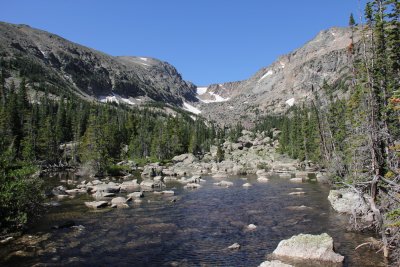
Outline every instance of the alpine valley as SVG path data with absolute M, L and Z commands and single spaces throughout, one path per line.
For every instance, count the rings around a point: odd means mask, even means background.
M 55 34 L 23 25 L 0 22 L 0 266 L 321 266 L 400 266 L 400 6 L 397 0 L 374 0 L 366 4 L 364 18 L 358 24 L 351 13 L 348 27 L 334 27 L 320 32 L 311 40 L 296 50 L 280 57 L 245 80 L 199 86 L 185 80 L 174 66 L 156 58 L 140 56 L 112 56 L 67 40 Z

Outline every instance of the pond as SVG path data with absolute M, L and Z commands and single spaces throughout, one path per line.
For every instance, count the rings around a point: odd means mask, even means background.
M 49 212 L 27 233 L 35 237 L 46 236 L 34 244 L 27 245 L 17 241 L 5 247 L 0 248 L 0 265 L 9 266 L 29 266 L 39 263 L 46 265 L 97 266 L 259 266 L 276 247 L 281 240 L 301 233 L 320 234 L 326 232 L 334 238 L 336 252 L 345 256 L 344 266 L 386 266 L 382 257 L 366 247 L 355 251 L 355 247 L 364 242 L 370 235 L 348 231 L 348 218 L 338 214 L 332 210 L 327 199 L 329 187 L 316 183 L 293 183 L 286 179 L 272 177 L 268 183 L 258 183 L 255 177 L 231 177 L 225 180 L 233 181 L 233 186 L 225 189 L 212 184 L 218 181 L 207 176 L 202 188 L 194 190 L 185 190 L 181 184 L 175 182 L 167 183 L 167 188 L 175 191 L 174 199 L 146 191 L 142 203 L 131 203 L 129 208 L 94 211 L 85 207 L 83 202 L 92 198 L 86 195 L 74 199 L 62 201 L 60 206 L 50 208 Z M 78 227 L 52 230 L 51 226 L 56 225 L 72 219 Z M 23 257 L 15 256 L 15 250 L 32 252 Z M 242 247 L 238 250 L 226 249 L 234 243 L 239 243 Z M 252 231 L 246 228 L 250 224 L 254 224 L 258 227 Z M 51 179 L 54 184 L 60 183 L 57 175 Z M 300 191 L 305 191 L 305 195 L 288 195 Z M 246 189 L 242 185 L 248 182 L 254 185 Z M 301 204 L 310 208 L 297 210 Z

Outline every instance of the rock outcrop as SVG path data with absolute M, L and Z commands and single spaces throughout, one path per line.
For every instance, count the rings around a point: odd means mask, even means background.
M 273 252 L 273 256 L 278 257 L 283 257 L 292 258 L 298 260 L 313 261 L 330 262 L 335 263 L 339 263 L 343 262 L 344 258 L 342 255 L 338 254 L 333 251 L 333 239 L 327 234 L 325 233 L 320 235 L 300 234 L 301 235 L 294 236 L 289 239 L 281 241 L 278 246 Z

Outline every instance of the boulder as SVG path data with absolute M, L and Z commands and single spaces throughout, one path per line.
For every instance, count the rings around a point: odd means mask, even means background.
M 120 191 L 123 192 L 132 192 L 136 190 L 139 186 L 136 179 L 134 180 L 128 181 L 124 181 L 124 182 L 120 184 Z
M 226 178 L 227 176 L 227 174 L 225 173 L 217 173 L 215 174 L 211 177 L 216 178 L 218 179 L 219 178 Z
M 189 182 L 187 183 L 200 183 L 201 181 L 201 176 L 197 175 L 195 175 L 185 181 Z
M 111 204 L 120 205 L 125 204 L 127 201 L 127 199 L 123 197 L 115 197 L 117 198 L 113 198 L 111 201 Z
M 249 224 L 247 227 L 248 230 L 254 230 L 258 227 L 257 226 L 253 224 Z
M 258 177 L 257 180 L 259 182 L 267 182 L 270 180 L 266 177 Z
M 140 187 L 144 190 L 149 190 L 151 191 L 155 188 L 160 188 L 165 187 L 165 184 L 161 181 L 145 180 L 144 180 L 140 183 Z
M 266 261 L 260 264 L 258 267 L 293 267 L 293 265 L 289 265 L 281 262 L 282 261 L 274 260 L 272 261 Z
M 291 178 L 290 181 L 296 183 L 302 183 L 303 182 L 303 178 Z
M 343 262 L 344 258 L 342 255 L 338 254 L 333 251 L 333 239 L 328 234 L 324 233 L 320 235 L 301 234 L 286 240 L 283 240 L 279 243 L 277 248 L 274 250 L 273 255 L 277 257 L 286 257 L 301 260 L 306 260 L 339 263 Z
M 192 164 L 194 162 L 199 160 L 192 154 L 190 153 L 186 153 L 188 154 L 184 154 L 173 157 L 172 160 L 175 164 L 181 162 L 186 165 Z
M 155 181 L 163 181 L 163 176 L 156 176 L 152 179 Z
M 329 177 L 325 174 L 321 173 L 317 173 L 316 176 L 317 181 L 320 183 L 325 184 L 329 184 L 330 180 L 329 182 Z
M 333 209 L 340 213 L 353 214 L 354 211 L 357 214 L 366 214 L 369 210 L 367 205 L 363 201 L 361 197 L 356 193 L 347 189 L 341 189 L 339 190 L 331 190 L 329 194 L 328 199 Z
M 53 188 L 51 192 L 54 196 L 63 195 L 67 195 L 66 191 L 67 189 L 67 188 L 63 186 L 60 186 Z
M 245 187 L 249 187 L 253 186 L 249 183 L 246 183 L 241 186 Z
M 164 167 L 159 165 L 161 164 L 159 163 L 150 163 L 152 164 L 145 165 L 141 174 L 142 177 L 154 177 L 158 175 L 162 175 Z
M 120 189 L 121 188 L 113 183 L 108 183 L 110 184 L 99 184 L 94 186 L 92 190 L 92 192 L 96 192 L 111 193 L 119 193 Z
M 117 194 L 113 193 L 109 193 L 100 191 L 97 191 L 94 195 L 93 193 L 93 197 L 97 200 L 99 200 L 107 198 L 113 197 Z
M 109 204 L 108 203 L 107 201 L 93 201 L 91 202 L 84 202 L 85 205 L 89 208 L 97 209 L 105 207 Z
M 144 196 L 143 192 L 134 192 L 127 195 L 128 198 L 136 199 L 143 198 Z
M 65 192 L 69 195 L 75 196 L 78 195 L 87 193 L 85 188 L 84 190 L 83 188 L 81 189 L 75 188 L 77 189 L 66 190 Z
M 175 194 L 174 191 L 170 190 L 166 190 L 162 191 L 162 193 L 163 195 L 172 196 Z
M 223 187 L 228 187 L 233 186 L 233 183 L 228 181 L 220 181 L 222 182 L 214 183 L 214 185 L 215 185 Z
M 203 187 L 199 184 L 195 183 L 189 183 L 185 186 L 183 187 L 186 189 L 197 189 Z
M 287 173 L 280 173 L 279 176 L 281 178 L 291 178 L 291 174 Z
M 235 250 L 240 249 L 241 246 L 237 243 L 235 243 L 228 247 L 228 249 L 230 249 Z

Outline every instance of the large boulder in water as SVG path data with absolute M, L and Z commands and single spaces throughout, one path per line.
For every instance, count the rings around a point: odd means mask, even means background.
M 105 207 L 109 204 L 108 203 L 107 201 L 94 201 L 90 202 L 85 202 L 84 204 L 89 208 L 91 208 L 96 209 Z
M 92 192 L 112 193 L 119 193 L 121 187 L 113 184 L 99 184 L 95 186 L 94 185 Z
M 343 262 L 344 258 L 342 255 L 338 254 L 333 251 L 333 239 L 328 234 L 324 233 L 320 235 L 301 234 L 294 236 L 287 240 L 283 240 L 279 243 L 277 248 L 274 250 L 273 254 L 275 257 L 292 258 L 296 260 L 315 261 L 330 262 L 335 263 L 339 263 Z
M 120 191 L 123 192 L 132 192 L 139 188 L 139 184 L 138 184 L 136 179 L 129 181 L 124 181 L 124 182 L 120 184 Z
M 368 212 L 368 206 L 366 205 L 358 194 L 348 189 L 341 189 L 339 190 L 331 190 L 329 194 L 328 199 L 334 210 L 341 213 L 353 214 L 354 211 L 356 214 L 364 214 Z

